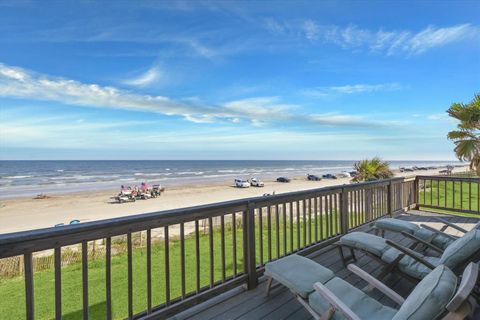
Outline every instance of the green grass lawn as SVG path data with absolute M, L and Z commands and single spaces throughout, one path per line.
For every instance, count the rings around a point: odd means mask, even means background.
M 446 181 L 426 181 L 425 183 L 425 188 L 420 186 L 419 200 L 420 208 L 424 205 L 429 205 L 441 207 L 443 209 L 433 209 L 429 208 L 428 210 L 433 211 L 464 216 L 473 216 L 467 213 L 455 212 L 454 209 L 477 211 L 479 204 L 479 184 L 475 183 Z M 474 217 L 478 217 L 478 215 L 473 215 Z
M 305 225 L 302 220 L 299 228 L 293 220 L 293 249 L 290 240 L 290 222 L 287 215 L 286 232 L 286 247 L 284 241 L 284 223 L 282 213 L 279 220 L 278 233 L 279 244 L 277 248 L 277 228 L 275 214 L 271 215 L 271 255 L 273 259 L 293 250 L 315 242 L 315 227 L 319 240 L 322 233 L 324 239 L 340 232 L 338 215 L 334 213 L 328 221 L 325 216 L 309 219 Z M 62 268 L 62 309 L 66 319 L 80 319 L 82 315 L 82 285 L 81 263 L 75 263 Z M 25 319 L 24 280 L 22 276 L 0 279 L 0 309 L 4 315 L 8 315 L 8 319 Z M 105 319 L 105 259 L 101 258 L 89 261 L 88 269 L 90 314 L 92 319 Z M 125 318 L 127 314 L 127 253 L 112 255 L 112 306 L 115 319 Z M 54 271 L 50 269 L 34 273 L 35 315 L 37 319 L 54 319 Z M 146 249 L 142 247 L 133 248 L 133 292 L 134 314 L 147 309 L 146 294 Z M 152 302 L 153 306 L 165 303 L 165 242 L 154 242 L 152 246 Z M 237 247 L 237 273 L 243 272 L 243 235 L 242 228 L 238 219 L 235 245 L 233 241 L 232 225 L 228 223 L 225 228 L 225 259 L 226 277 L 233 276 L 233 246 Z M 180 241 L 171 239 L 169 243 L 171 299 L 181 296 Z M 195 292 L 196 285 L 195 238 L 192 234 L 185 238 L 185 268 L 186 292 Z M 200 232 L 200 278 L 201 286 L 208 286 L 210 279 L 209 235 Z M 260 235 L 259 220 L 256 216 L 256 261 L 260 265 L 260 236 L 262 237 L 263 250 L 263 262 L 269 261 L 268 236 L 266 215 L 264 212 L 262 222 L 264 231 Z M 222 280 L 221 237 L 220 231 L 217 227 L 214 231 L 214 269 L 215 281 Z M 357 218 L 356 214 L 350 214 L 349 226 L 356 226 Z M 364 217 L 358 215 L 358 223 L 364 223 Z M 303 238 L 306 232 L 306 244 Z

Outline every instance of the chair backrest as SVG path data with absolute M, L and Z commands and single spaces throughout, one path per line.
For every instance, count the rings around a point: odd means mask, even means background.
M 448 267 L 441 265 L 437 267 L 418 283 L 414 290 L 410 294 L 395 315 L 392 320 L 408 319 L 412 320 L 437 319 L 447 312 L 447 306 L 454 296 L 456 292 L 457 282 L 457 277 Z
M 477 263 L 470 262 L 463 272 L 462 279 L 460 284 L 455 295 L 446 307 L 448 311 L 453 313 L 460 309 L 465 302 L 467 301 L 477 282 L 479 273 L 479 267 Z
M 446 248 L 441 257 L 439 263 L 443 264 L 452 269 L 459 267 L 463 263 L 473 258 L 475 254 L 480 250 L 480 230 L 472 229 L 463 236 L 459 238 L 453 242 Z

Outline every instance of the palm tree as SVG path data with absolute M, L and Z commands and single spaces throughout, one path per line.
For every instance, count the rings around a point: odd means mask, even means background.
M 354 164 L 354 167 L 357 172 L 357 174 L 353 179 L 354 182 L 369 181 L 391 178 L 394 175 L 389 166 L 389 163 L 380 159 L 379 157 L 373 157 L 375 158 L 362 160 Z
M 462 161 L 470 161 L 470 169 L 476 171 L 477 175 L 480 175 L 480 138 L 479 134 L 480 126 L 480 95 L 477 94 L 469 104 L 455 103 L 446 111 L 450 116 L 459 121 L 457 129 L 449 132 L 447 137 L 454 142 L 455 146 L 454 150 L 458 159 Z

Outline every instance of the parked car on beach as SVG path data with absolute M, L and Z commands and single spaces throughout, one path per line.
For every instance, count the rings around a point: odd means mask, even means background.
M 249 184 L 248 180 L 242 179 L 235 179 L 235 186 L 239 188 L 246 188 L 250 187 L 250 182 Z
M 257 178 L 253 178 L 251 179 L 250 180 L 250 184 L 251 186 L 260 187 L 264 187 L 264 182 Z
M 336 176 L 332 174 L 328 173 L 329 174 L 324 174 L 322 177 L 326 179 L 337 179 L 337 176 Z
M 279 182 L 286 183 L 290 182 L 290 179 L 286 177 L 278 177 L 276 181 Z
M 315 175 L 309 174 L 307 176 L 307 180 L 312 181 L 320 181 L 321 179 L 320 177 Z

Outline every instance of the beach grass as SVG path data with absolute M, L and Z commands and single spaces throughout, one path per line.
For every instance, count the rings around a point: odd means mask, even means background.
M 479 183 L 459 182 L 430 181 L 426 180 L 424 187 L 420 186 L 419 200 L 420 208 L 430 211 L 461 216 L 478 218 L 478 214 L 454 211 L 459 209 L 461 210 L 478 211 L 479 205 Z M 429 208 L 421 205 L 421 204 L 441 207 L 443 208 Z
M 338 215 L 334 212 L 327 221 L 327 216 L 318 216 L 317 220 L 307 218 L 305 224 L 287 220 L 285 227 L 280 213 L 278 229 L 274 213 L 271 218 L 271 250 L 268 249 L 268 222 L 264 214 L 262 221 L 263 227 L 262 237 L 264 262 L 280 257 L 292 250 L 291 239 L 293 243 L 293 249 L 305 246 L 304 235 L 308 243 L 315 240 L 315 228 L 317 228 L 317 236 L 329 237 L 340 232 Z M 81 262 L 62 267 L 62 308 L 65 319 L 78 319 L 82 317 L 82 267 Z M 111 256 L 112 286 L 112 306 L 114 319 L 121 319 L 127 316 L 128 287 L 127 276 L 127 254 L 123 252 Z M 88 262 L 89 303 L 91 319 L 105 319 L 105 259 L 101 257 Z M 0 279 L 0 310 L 9 315 L 9 319 L 25 319 L 24 281 L 22 276 L 15 277 Z M 54 270 L 50 269 L 34 272 L 35 308 L 35 318 L 40 319 L 54 319 L 55 302 L 54 297 Z M 146 247 L 133 247 L 133 308 L 135 313 L 147 310 Z M 152 305 L 159 305 L 165 302 L 165 244 L 163 240 L 152 243 Z M 236 246 L 236 263 L 238 273 L 243 271 L 243 233 L 241 224 L 237 223 L 235 245 L 233 241 L 232 223 L 226 223 L 225 228 L 225 274 L 227 278 L 234 275 L 233 247 Z M 170 299 L 181 297 L 180 240 L 171 238 L 169 242 L 170 272 Z M 193 233 L 185 237 L 185 284 L 187 293 L 196 291 L 195 237 Z M 209 233 L 200 231 L 200 287 L 209 286 L 210 279 Z M 222 281 L 221 231 L 218 227 L 213 230 L 214 248 L 214 281 Z M 260 230 L 256 228 L 256 261 L 260 265 Z M 358 220 L 352 214 L 351 224 Z M 139 238 L 139 233 L 133 234 L 132 238 Z M 288 231 L 285 238 L 283 230 Z M 294 237 L 290 238 L 291 229 Z M 258 227 L 259 218 L 255 220 Z

